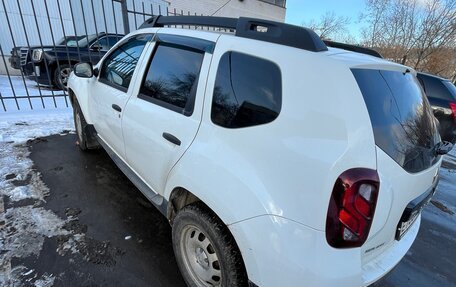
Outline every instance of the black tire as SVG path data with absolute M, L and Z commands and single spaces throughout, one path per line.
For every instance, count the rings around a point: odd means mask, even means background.
M 177 262 L 184 279 L 189 287 L 214 286 L 228 287 L 235 286 L 248 286 L 248 281 L 242 257 L 238 247 L 233 237 L 227 228 L 219 218 L 203 204 L 200 202 L 195 204 L 189 205 L 180 210 L 175 218 L 172 228 L 172 233 L 173 247 Z M 210 277 L 210 281 L 204 280 Z
M 84 117 L 82 112 L 76 100 L 74 100 L 73 107 L 74 124 L 75 124 L 76 133 L 78 137 L 79 146 L 82 151 L 84 151 L 88 150 L 88 139 L 85 128 L 87 124 Z
M 56 87 L 62 90 L 66 91 L 67 89 L 67 84 L 68 78 L 72 70 L 72 66 L 68 64 L 61 63 L 55 67 L 54 73 L 53 80 Z

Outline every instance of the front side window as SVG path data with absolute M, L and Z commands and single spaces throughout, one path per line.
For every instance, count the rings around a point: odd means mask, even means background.
M 164 107 L 188 116 L 192 114 L 199 75 L 204 56 L 204 52 L 191 48 L 184 47 L 171 44 L 159 43 L 157 48 L 150 63 L 140 91 L 140 98 L 147 100 Z
M 133 37 L 129 39 L 110 54 L 104 61 L 101 68 L 100 81 L 119 89 L 126 91 L 130 84 L 132 76 L 142 52 L 146 44 L 153 36 L 149 34 L 141 34 Z
M 100 39 L 99 38 L 98 44 L 101 48 L 101 50 L 106 51 L 107 51 L 114 46 L 117 42 L 119 38 L 116 36 L 107 36 Z
M 237 52 L 229 52 L 222 55 L 217 72 L 212 104 L 211 118 L 214 123 L 220 126 L 228 128 L 239 128 L 260 125 L 271 122 L 277 118 L 281 109 L 282 97 L 282 86 L 281 73 L 279 67 L 273 62 Z

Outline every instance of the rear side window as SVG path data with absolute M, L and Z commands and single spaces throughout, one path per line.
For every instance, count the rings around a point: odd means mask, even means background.
M 271 122 L 277 118 L 280 112 L 282 101 L 282 86 L 281 73 L 279 67 L 273 62 L 237 52 L 228 52 L 223 55 L 221 59 L 218 67 L 213 95 L 211 114 L 211 118 L 214 123 L 220 126 L 228 128 L 239 128 L 260 125 Z
M 445 85 L 452 97 L 450 100 L 455 101 L 456 101 L 456 86 L 452 83 L 449 81 L 443 81 L 442 83 Z
M 376 145 L 392 158 L 408 172 L 415 173 L 427 169 L 437 162 L 438 158 L 434 153 L 434 147 L 440 141 L 432 111 L 416 77 L 412 74 L 393 71 L 362 69 L 353 69 L 352 71 L 356 79 L 364 98 L 373 128 Z
M 453 96 L 446 85 L 444 84 L 445 82 L 440 79 L 424 75 L 418 75 L 419 79 L 423 82 L 426 94 L 428 97 L 433 98 L 440 99 L 448 101 L 450 100 L 454 100 Z

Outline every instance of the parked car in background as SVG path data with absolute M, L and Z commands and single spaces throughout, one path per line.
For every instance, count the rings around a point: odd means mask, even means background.
M 23 46 L 21 47 L 14 47 L 11 52 L 11 56 L 9 59 L 10 64 L 13 69 L 21 69 L 22 65 L 21 64 L 21 60 L 24 59 L 24 61 L 28 50 L 28 47 Z M 65 36 L 67 37 L 63 37 L 58 41 L 56 41 L 56 45 L 60 46 L 64 45 L 68 45 L 70 46 L 74 45 L 75 42 L 85 37 L 86 36 Z
M 75 36 L 64 38 L 59 45 L 35 46 L 30 47 L 13 48 L 10 61 L 13 68 L 20 68 L 29 79 L 37 82 L 37 84 L 54 86 L 61 89 L 66 89 L 68 77 L 71 72 L 73 66 L 80 61 L 96 64 L 111 47 L 119 40 L 123 37 L 123 35 L 102 33 L 85 36 Z
M 439 130 L 442 140 L 450 142 L 454 144 L 456 141 L 456 86 L 449 80 L 433 75 L 419 72 L 417 76 L 426 93 L 428 99 L 433 109 L 434 116 L 438 119 L 440 125 Z
M 450 150 L 451 144 L 441 142 L 432 111 L 413 69 L 374 57 L 327 46 L 312 30 L 262 19 L 191 16 L 158 16 L 152 18 L 113 47 L 98 64 L 78 63 L 69 79 L 68 90 L 73 108 L 79 146 L 83 151 L 101 145 L 125 174 L 166 217 L 172 226 L 172 242 L 178 265 L 188 286 L 206 287 L 211 286 L 336 286 L 351 287 L 368 286 L 389 272 L 407 252 L 418 234 L 421 210 L 434 194 L 443 155 Z M 235 34 L 171 28 L 165 25 L 190 26 L 213 26 L 236 30 Z

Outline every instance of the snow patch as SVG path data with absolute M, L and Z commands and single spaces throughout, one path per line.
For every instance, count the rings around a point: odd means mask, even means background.
M 29 140 L 54 134 L 59 134 L 63 131 L 69 131 L 73 130 L 72 114 L 70 109 L 62 110 L 8 113 L 0 115 L 0 240 L 0 286 L 33 286 L 42 287 L 53 286 L 55 278 L 52 274 L 43 274 L 39 277 L 34 270 L 29 270 L 24 266 L 12 266 L 11 259 L 16 258 L 25 258 L 32 255 L 38 256 L 43 246 L 45 238 L 60 236 L 66 236 L 71 233 L 63 228 L 66 222 L 51 211 L 40 206 L 49 194 L 49 190 L 41 179 L 40 173 L 33 169 L 33 163 L 28 157 L 30 153 L 26 144 Z M 22 200 L 30 200 L 17 207 L 15 203 Z M 5 210 L 4 201 L 12 203 Z

